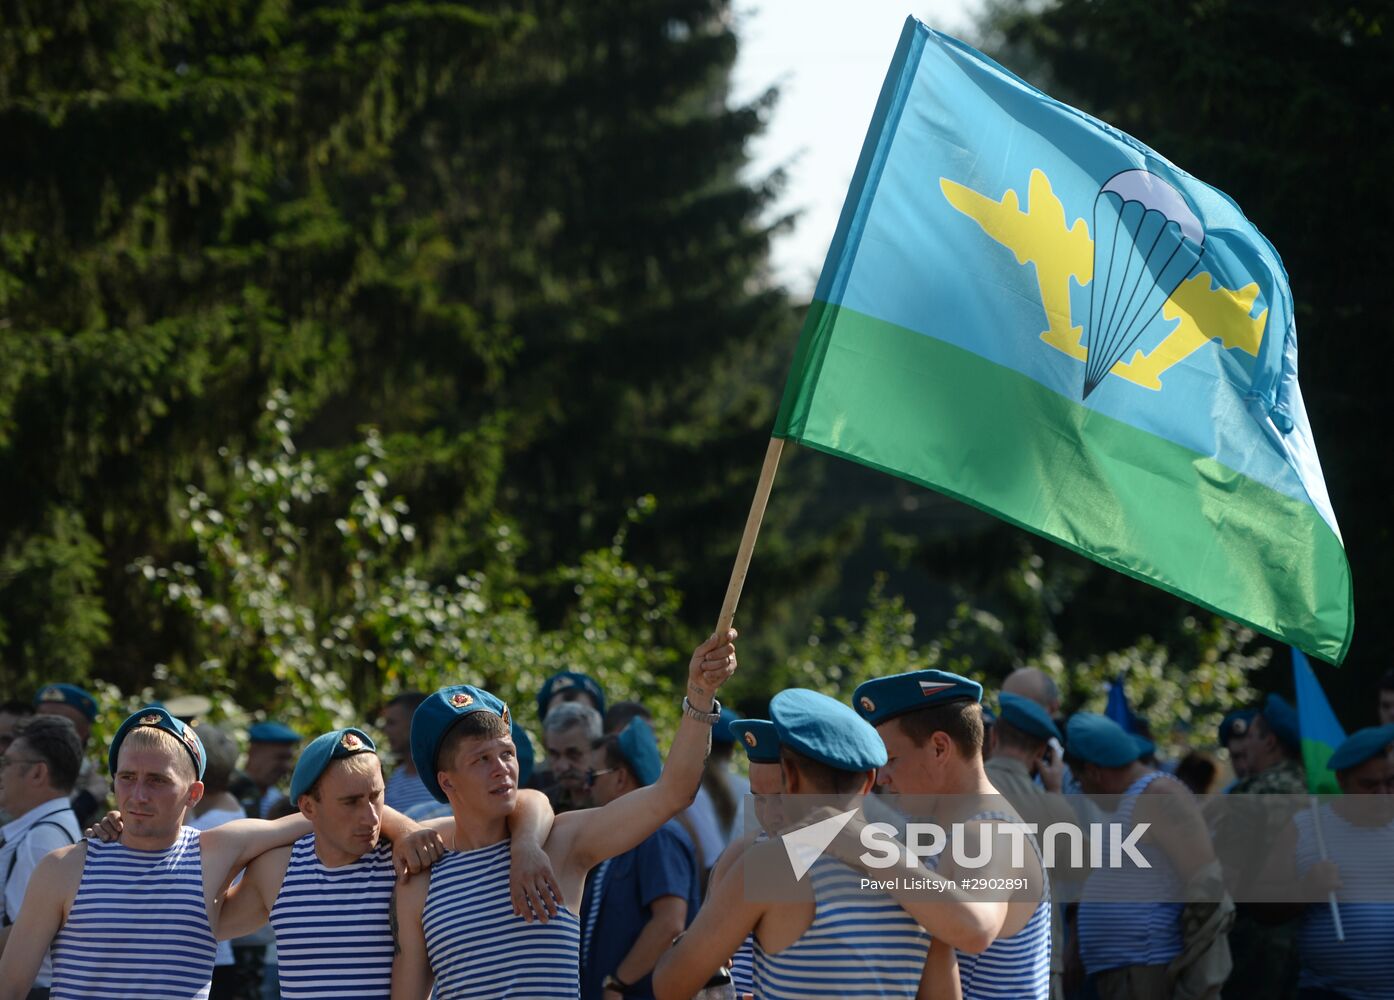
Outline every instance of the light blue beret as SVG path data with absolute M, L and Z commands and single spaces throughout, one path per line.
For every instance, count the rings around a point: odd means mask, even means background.
M 1284 746 L 1293 751 L 1300 750 L 1301 743 L 1299 722 L 1297 712 L 1287 701 L 1277 694 L 1268 694 L 1261 713 L 1265 721 L 1274 734 Z
M 193 761 L 199 781 L 203 777 L 206 760 L 206 751 L 194 729 L 173 716 L 161 706 L 150 705 L 134 713 L 123 722 L 114 735 L 109 748 L 108 765 L 112 774 L 116 774 L 119 750 L 129 732 L 137 727 L 151 727 L 160 729 L 175 737 Z
M 300 797 L 311 789 L 332 761 L 367 752 L 376 753 L 375 744 L 367 734 L 357 728 L 344 728 L 320 735 L 311 741 L 300 755 L 293 772 L 290 787 L 290 803 L 297 803 Z
M 1059 730 L 1044 708 L 1030 699 L 1007 692 L 1001 692 L 999 700 L 1002 720 L 1024 733 L 1044 741 L 1054 738 L 1058 740 L 1062 738 Z
M 253 724 L 247 731 L 250 742 L 281 743 L 299 743 L 302 739 L 294 730 L 282 723 L 275 721 L 264 721 Z
M 1227 748 L 1233 739 L 1244 736 L 1257 713 L 1257 709 L 1243 709 L 1229 712 L 1223 718 L 1219 727 L 1219 741 L 1221 745 Z
M 616 740 L 620 753 L 641 785 L 649 785 L 658 780 L 662 770 L 663 763 L 652 727 L 640 716 L 635 716 L 617 736 Z
M 853 695 L 853 706 L 862 718 L 875 725 L 912 711 L 960 700 L 981 702 L 982 686 L 973 680 L 949 672 L 927 669 L 888 676 L 867 681 L 858 686 Z
M 90 721 L 94 721 L 98 711 L 95 699 L 80 687 L 66 683 L 55 683 L 46 685 L 39 689 L 34 698 L 35 707 L 45 703 L 61 703 L 77 709 Z
M 780 763 L 780 746 L 775 724 L 766 720 L 742 719 L 731 723 L 730 727 L 735 738 L 745 750 L 750 763 L 775 764 Z
M 477 711 L 487 711 L 499 716 L 511 726 L 511 719 L 507 706 L 492 694 L 468 685 L 458 685 L 441 689 L 426 698 L 416 709 L 413 715 L 410 741 L 412 758 L 422 783 L 437 801 L 445 802 L 449 800 L 437 780 L 437 757 L 441 744 L 450 728 L 463 717 Z
M 1359 730 L 1348 738 L 1334 751 L 1327 764 L 1328 768 L 1333 771 L 1342 771 L 1356 767 L 1386 752 L 1394 739 L 1394 723 L 1376 727 L 1369 727 Z
M 780 745 L 838 770 L 856 772 L 876 769 L 887 764 L 887 755 L 883 741 L 872 726 L 841 702 L 820 693 L 804 689 L 788 689 L 777 694 L 771 701 L 770 712 Z
M 1079 712 L 1069 718 L 1066 728 L 1067 740 L 1066 745 L 1070 755 L 1101 767 L 1110 768 L 1123 767 L 1136 761 L 1142 752 L 1139 741 L 1111 719 L 1095 713 Z

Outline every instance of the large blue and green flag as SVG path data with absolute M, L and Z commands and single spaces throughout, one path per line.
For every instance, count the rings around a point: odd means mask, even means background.
M 975 50 L 909 19 L 891 65 L 801 337 L 774 434 L 935 488 L 1332 662 L 1344 658 L 1353 628 L 1352 580 L 1297 383 L 1296 338 L 1290 289 L 1278 254 L 1231 200 L 1125 134 L 1036 90 Z
M 1346 734 L 1330 705 L 1307 659 L 1300 650 L 1292 648 L 1292 658 L 1302 756 L 1309 792 L 1335 794 L 1341 792 L 1335 777 L 1327 763 L 1334 752 L 1346 739 Z

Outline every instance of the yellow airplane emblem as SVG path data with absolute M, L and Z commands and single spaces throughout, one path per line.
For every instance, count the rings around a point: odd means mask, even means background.
M 1032 170 L 1027 190 L 1028 208 L 1022 210 L 1018 193 L 1009 188 L 998 201 L 948 179 L 940 178 L 942 194 L 955 209 L 975 220 L 988 236 L 1012 251 L 1019 265 L 1033 264 L 1048 325 L 1039 335 L 1045 343 L 1082 363 L 1088 356 L 1081 325 L 1074 325 L 1070 307 L 1070 278 L 1083 285 L 1093 280 L 1093 241 L 1083 218 L 1067 227 L 1063 203 L 1056 196 L 1044 171 Z M 1131 360 L 1115 362 L 1109 372 L 1144 388 L 1161 390 L 1161 374 L 1216 338 L 1227 349 L 1237 349 L 1256 358 L 1266 327 L 1267 309 L 1254 318 L 1250 314 L 1260 288 L 1253 282 L 1236 291 L 1213 285 L 1210 274 L 1200 271 L 1177 286 L 1163 306 L 1163 317 L 1178 324 L 1151 352 L 1135 351 Z

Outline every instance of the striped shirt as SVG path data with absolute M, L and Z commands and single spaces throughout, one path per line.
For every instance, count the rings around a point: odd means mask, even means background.
M 995 1000 L 1001 998 L 1050 1000 L 1051 936 L 1050 896 L 1048 875 L 1042 863 L 1041 872 L 1044 881 L 1042 897 L 1025 926 L 1011 936 L 994 940 L 983 952 L 976 954 L 956 951 L 959 974 L 964 1000 Z M 970 821 L 985 820 L 1020 823 L 1021 817 L 1003 812 L 988 812 L 973 817 Z M 1026 838 L 1040 859 L 1039 847 L 1033 835 Z
M 316 853 L 313 832 L 295 842 L 282 885 L 269 915 L 275 933 L 279 967 L 280 994 L 283 1000 L 305 1000 L 309 998 L 357 998 L 385 1000 L 389 997 L 394 947 L 390 926 L 390 906 L 395 880 L 390 844 L 384 843 L 351 864 L 332 868 L 324 865 Z
M 1091 975 L 1104 971 L 1136 965 L 1165 965 L 1181 953 L 1183 945 L 1181 926 L 1183 903 L 1158 901 L 1181 897 L 1180 879 L 1166 854 L 1155 844 L 1141 841 L 1136 848 L 1152 867 L 1143 869 L 1134 865 L 1096 868 L 1089 875 L 1078 910 L 1077 927 L 1080 954 L 1086 972 Z M 1120 823 L 1125 832 L 1132 829 L 1132 813 L 1140 795 L 1155 780 L 1177 780 L 1161 772 L 1152 770 L 1130 785 L 1110 821 Z
M 1345 940 L 1338 941 L 1328 902 L 1306 906 L 1298 928 L 1298 944 L 1301 967 L 1298 988 L 1328 991 L 1356 1000 L 1387 1000 L 1394 997 L 1394 906 L 1387 891 L 1394 882 L 1394 823 L 1372 827 L 1355 826 L 1325 805 L 1320 808 L 1322 833 L 1329 859 L 1339 867 L 1342 887 L 1336 892 Z M 1321 858 L 1309 810 L 1294 815 L 1298 835 L 1295 856 L 1297 871 L 1303 876 Z M 1347 901 L 1353 895 L 1364 895 L 1368 901 Z
M 511 862 L 509 839 L 474 851 L 448 853 L 432 867 L 422 922 L 429 962 L 436 979 L 435 996 L 439 1000 L 525 998 L 532 1000 L 575 1000 L 579 993 L 579 920 L 565 907 L 546 923 L 525 921 L 513 913 L 509 885 Z
M 748 935 L 730 959 L 730 973 L 736 996 L 755 992 L 754 980 L 754 935 Z
M 754 944 L 755 992 L 762 1000 L 790 1000 L 821 997 L 854 998 L 915 998 L 929 948 L 929 935 L 887 893 L 863 890 L 859 873 L 825 856 L 815 863 L 809 874 L 815 897 L 815 916 L 808 930 L 794 943 L 774 954 L 766 953 L 757 937 Z
M 590 948 L 601 908 L 607 872 L 614 858 L 609 858 L 602 861 L 592 869 L 583 892 L 583 906 L 584 916 L 582 925 L 580 953 L 584 962 L 590 958 Z
M 404 765 L 396 768 L 388 778 L 385 788 L 385 805 L 405 814 L 417 807 L 428 804 L 434 806 L 437 802 L 422 782 L 418 774 L 414 772 L 408 774 Z
M 131 998 L 167 998 L 171 1000 L 201 1000 L 208 996 L 217 944 L 208 920 L 202 873 L 200 832 L 183 826 L 170 849 L 150 852 L 130 849 L 119 844 L 89 840 L 81 882 L 65 923 L 54 939 L 52 997 L 56 1000 Z

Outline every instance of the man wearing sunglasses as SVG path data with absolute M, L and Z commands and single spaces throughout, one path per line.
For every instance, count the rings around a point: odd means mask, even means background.
M 587 881 L 582 917 L 581 1000 L 614 1000 L 618 997 L 652 998 L 651 972 L 660 955 L 691 922 L 701 901 L 694 842 L 677 819 L 670 819 L 638 846 L 593 868 Z M 597 740 L 587 781 L 594 806 L 601 807 L 657 780 L 663 764 L 652 729 L 643 718 L 635 716 L 621 732 Z
M 34 716 L 19 721 L 12 741 L 0 757 L 0 808 L 15 818 L 0 829 L 0 952 L 4 951 L 36 865 L 49 852 L 80 840 L 80 827 L 69 802 L 82 762 L 82 744 L 71 721 L 57 716 Z M 52 974 L 50 957 L 45 956 L 30 996 L 46 996 Z

